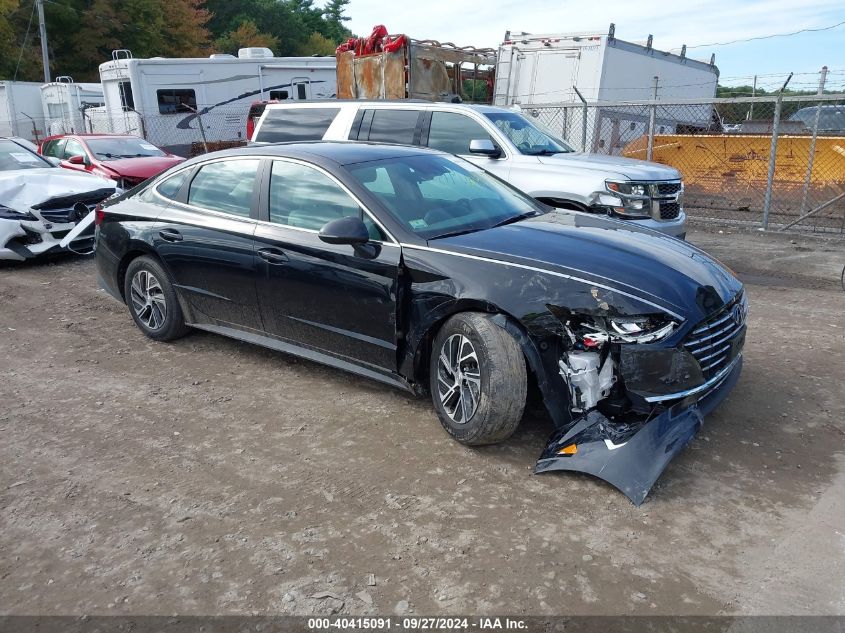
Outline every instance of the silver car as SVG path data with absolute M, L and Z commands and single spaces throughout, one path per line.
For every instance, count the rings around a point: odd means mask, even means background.
M 463 104 L 397 101 L 326 101 L 268 104 L 259 120 L 251 141 L 256 144 L 308 140 L 352 140 L 424 146 L 462 156 L 550 206 L 612 216 L 682 239 L 686 232 L 686 217 L 682 207 L 683 183 L 680 171 L 664 165 L 614 156 L 581 153 L 538 126 L 518 111 L 499 107 Z
M 80 236 L 70 244 L 65 241 L 82 218 L 86 216 L 95 205 L 116 192 L 115 182 L 96 176 L 62 169 L 30 149 L 28 141 L 14 138 L 0 138 L 0 260 L 24 260 L 53 251 L 62 250 L 69 246 L 71 250 L 90 247 L 92 236 Z

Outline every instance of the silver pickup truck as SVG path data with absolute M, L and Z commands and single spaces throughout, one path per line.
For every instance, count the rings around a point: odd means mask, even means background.
M 518 111 L 498 107 L 462 104 L 401 101 L 327 101 L 268 104 L 257 123 L 251 142 L 256 144 L 311 140 L 352 140 L 424 146 L 458 155 L 485 169 L 550 206 L 609 215 L 683 239 L 686 233 L 685 216 L 682 206 L 683 184 L 681 175 L 676 169 L 659 164 L 619 157 L 581 153 L 537 126 Z

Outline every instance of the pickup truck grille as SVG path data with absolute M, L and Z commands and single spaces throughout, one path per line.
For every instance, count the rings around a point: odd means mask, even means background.
M 651 216 L 656 220 L 661 220 L 665 221 L 677 219 L 681 211 L 681 198 L 683 191 L 683 186 L 681 181 L 662 182 L 652 183 L 649 188 L 649 192 L 651 200 Z
M 682 186 L 680 182 L 667 182 L 663 183 L 658 183 L 656 186 L 658 196 L 672 196 L 680 191 Z
M 736 299 L 698 325 L 686 338 L 684 346 L 699 362 L 705 380 L 709 380 L 723 369 L 741 352 L 744 341 L 745 326 L 748 310 L 747 301 L 743 290 Z
M 659 205 L 660 220 L 667 220 L 676 219 L 680 213 L 680 203 L 672 202 L 667 203 L 661 202 Z

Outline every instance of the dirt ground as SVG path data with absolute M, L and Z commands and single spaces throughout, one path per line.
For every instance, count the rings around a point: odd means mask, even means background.
M 587 476 L 562 473 L 536 476 L 531 473 L 552 426 L 540 411 L 528 413 L 514 438 L 501 445 L 473 450 L 453 442 L 440 427 L 429 402 L 351 375 L 210 334 L 196 333 L 171 345 L 143 338 L 122 306 L 96 287 L 91 259 L 70 257 L 0 267 L 0 610 L 5 614 L 265 614 L 293 613 L 400 614 L 845 614 L 845 293 L 838 285 L 845 247 L 841 241 L 695 231 L 689 239 L 711 250 L 748 282 L 751 311 L 744 372 L 731 397 L 712 415 L 688 449 L 672 462 L 643 506 L 637 508 L 611 486 Z

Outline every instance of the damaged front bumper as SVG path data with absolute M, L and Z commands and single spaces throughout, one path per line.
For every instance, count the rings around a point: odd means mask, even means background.
M 574 471 L 587 473 L 603 479 L 621 491 L 636 505 L 640 505 L 670 461 L 685 447 L 701 427 L 704 417 L 726 397 L 738 380 L 742 366 L 741 352 L 722 373 L 701 389 L 678 395 L 679 400 L 671 406 L 642 422 L 622 423 L 611 420 L 597 410 L 590 410 L 553 435 L 535 467 L 535 473 L 554 471 Z

